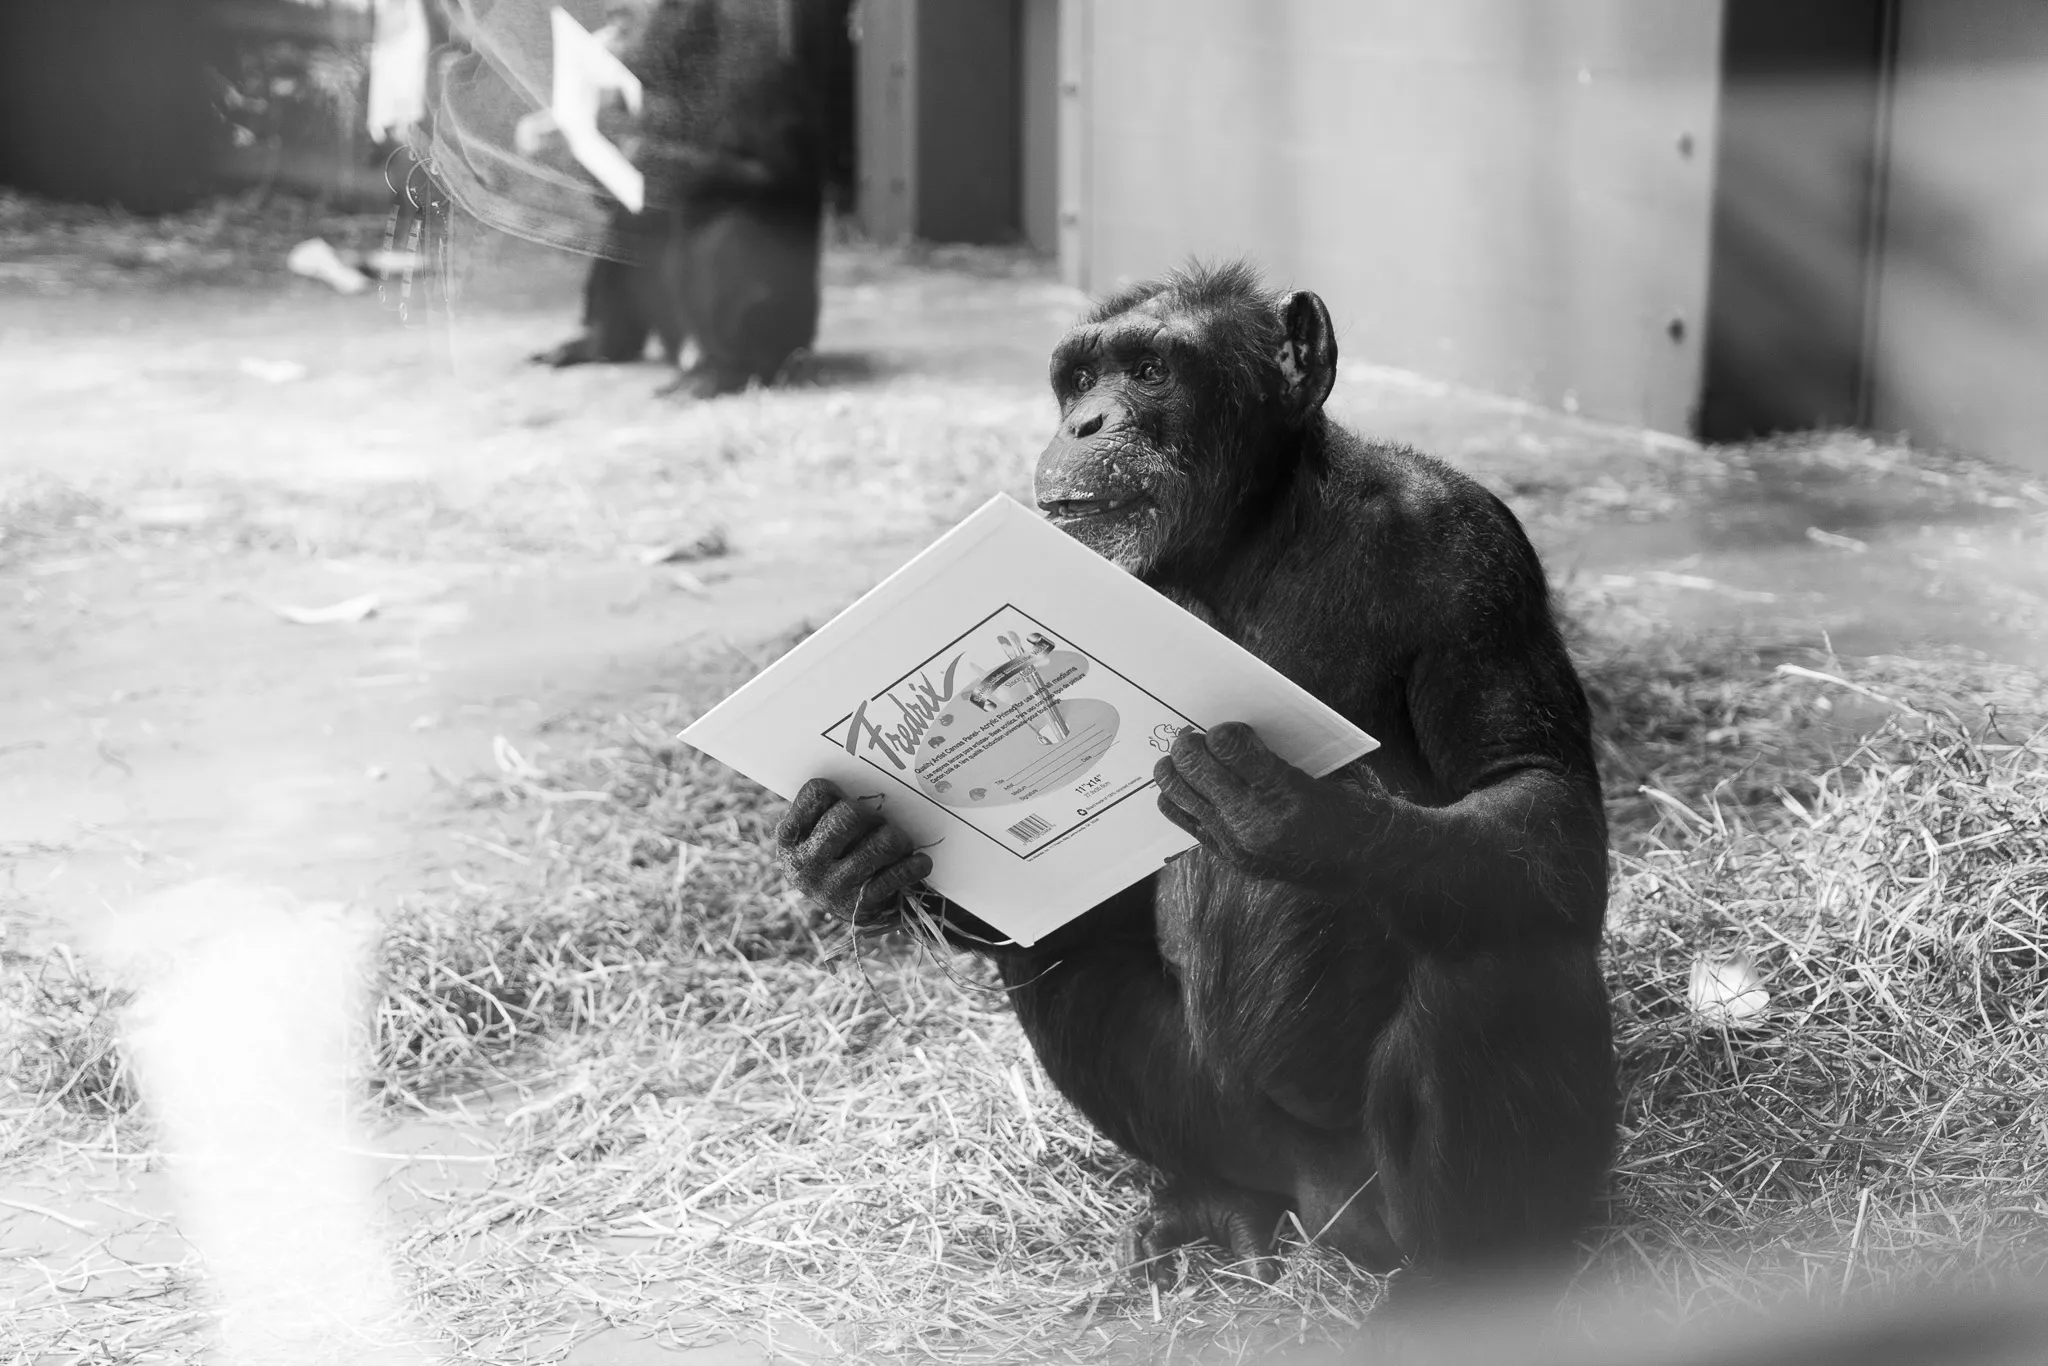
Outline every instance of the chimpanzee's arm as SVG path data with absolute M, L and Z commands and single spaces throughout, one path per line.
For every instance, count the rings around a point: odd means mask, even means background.
M 1153 922 L 1156 879 L 1148 877 L 1029 948 L 1010 948 L 993 955 L 1026 1033 L 1053 1084 L 1098 1128 L 1126 1151 L 1174 1175 L 1244 1174 L 1276 1158 L 1278 1149 L 1257 1139 L 1259 1117 L 1226 1097 L 1197 1057 L 1179 991 L 1159 953 Z
M 1606 900 L 1606 832 L 1585 700 L 1552 621 L 1539 570 L 1525 542 L 1517 547 L 1524 563 L 1490 561 L 1474 552 L 1442 555 L 1445 582 L 1410 595 L 1428 601 L 1428 627 L 1417 634 L 1405 683 L 1406 712 L 1436 804 L 1387 790 L 1365 765 L 1353 780 L 1312 778 L 1274 755 L 1247 727 L 1226 723 L 1203 735 L 1185 731 L 1156 770 L 1164 812 L 1218 855 L 1246 873 L 1308 888 L 1332 904 L 1361 904 L 1375 910 L 1374 933 L 1391 933 L 1414 949 L 1449 953 L 1520 938 L 1589 937 L 1597 933 Z
M 1441 643 L 1418 658 L 1407 682 L 1408 707 L 1421 753 L 1440 789 L 1464 795 L 1444 806 L 1424 806 L 1382 792 L 1367 800 L 1372 834 L 1360 872 L 1398 937 L 1421 949 L 1454 950 L 1522 938 L 1597 935 L 1605 905 L 1607 870 L 1606 827 L 1585 699 L 1547 620 L 1540 640 L 1489 641 L 1484 635 Z
M 901 924 L 906 914 L 903 894 L 925 899 L 951 943 L 993 959 L 1011 996 L 1019 1018 L 1051 1080 L 1103 1131 L 1133 1154 L 1175 1173 L 1199 1173 L 1244 1169 L 1271 1155 L 1251 1134 L 1256 1119 L 1228 1100 L 1198 1062 L 1180 993 L 1159 953 L 1154 917 L 1155 877 L 1138 882 L 1028 947 L 1013 945 L 975 916 L 920 884 L 931 864 L 896 827 L 845 798 L 828 782 L 814 779 L 795 796 L 778 832 L 778 846 L 796 885 L 814 904 L 864 925 Z
M 1029 951 L 923 882 L 933 863 L 904 832 L 873 810 L 844 797 L 836 785 L 824 780 L 811 780 L 797 792 L 777 829 L 777 849 L 800 894 L 828 914 L 864 929 L 895 929 L 929 918 L 954 948 L 995 957 L 1024 953 L 1055 954 L 1111 922 L 1110 903 L 1064 924 Z M 1146 918 L 1132 925 L 1149 933 L 1149 900 Z
M 1524 939 L 1597 936 L 1606 901 L 1607 835 L 1587 702 L 1557 628 L 1542 567 L 1510 511 L 1486 494 L 1458 506 L 1434 508 L 1437 549 L 1411 588 L 1412 597 L 1432 603 L 1413 638 L 1416 647 L 1404 681 L 1407 717 L 1438 805 L 1404 800 L 1367 783 L 1358 875 L 1395 935 L 1419 950 L 1454 951 Z

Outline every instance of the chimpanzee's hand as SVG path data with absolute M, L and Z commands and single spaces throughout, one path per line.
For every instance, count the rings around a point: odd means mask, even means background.
M 881 817 L 845 799 L 832 783 L 814 778 L 800 790 L 778 828 L 777 849 L 797 888 L 809 900 L 833 915 L 860 923 L 873 923 L 885 918 L 877 913 L 894 904 L 900 892 L 931 873 L 930 857 L 915 851 L 909 838 Z
M 1384 822 L 1373 793 L 1333 779 L 1316 779 L 1275 755 L 1247 724 L 1225 723 L 1204 734 L 1184 729 L 1153 771 L 1160 790 L 1159 810 L 1212 852 L 1248 874 L 1326 891 L 1340 891 L 1357 884 L 1362 853 Z

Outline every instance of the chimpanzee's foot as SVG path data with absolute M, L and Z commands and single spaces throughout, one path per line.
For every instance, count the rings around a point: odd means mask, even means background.
M 604 358 L 599 355 L 596 338 L 585 332 L 555 347 L 536 353 L 529 357 L 529 362 L 559 368 L 588 363 L 595 363 Z
M 743 373 L 706 367 L 700 367 L 684 371 L 668 384 L 657 390 L 657 396 L 690 399 L 706 399 L 745 390 L 752 376 Z
M 1205 1242 L 1220 1250 L 1229 1264 L 1240 1266 L 1265 1284 L 1277 1279 L 1281 1268 L 1276 1254 L 1278 1226 L 1288 1207 L 1283 1197 L 1221 1185 L 1213 1187 L 1166 1187 L 1156 1193 L 1150 1209 L 1133 1224 L 1125 1235 L 1124 1257 L 1127 1268 L 1157 1284 L 1170 1284 L 1175 1276 L 1171 1252 Z

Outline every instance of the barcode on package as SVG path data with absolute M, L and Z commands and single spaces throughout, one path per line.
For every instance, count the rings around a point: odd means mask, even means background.
M 1008 833 L 1022 843 L 1029 844 L 1046 833 L 1052 828 L 1050 823 L 1038 815 L 1031 815 L 1010 827 Z

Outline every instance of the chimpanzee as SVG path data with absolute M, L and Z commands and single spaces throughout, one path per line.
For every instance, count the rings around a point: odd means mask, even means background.
M 1382 747 L 1337 775 L 1316 780 L 1278 758 L 1242 723 L 1184 730 L 1155 769 L 1160 809 L 1199 845 L 1027 949 L 933 895 L 949 940 L 992 958 L 1049 1078 L 1109 1138 L 1165 1175 L 1127 1250 L 1156 1268 L 1170 1248 L 1210 1240 L 1266 1275 L 1284 1214 L 1369 1269 L 1408 1264 L 1413 1287 L 1564 1264 L 1605 1182 L 1616 1116 L 1612 1023 L 1599 958 L 1607 879 L 1607 836 L 1585 695 L 1560 637 L 1539 560 L 1513 513 L 1472 480 L 1408 448 L 1360 440 L 1323 413 L 1338 358 L 1329 312 L 1313 292 L 1274 296 L 1245 265 L 1188 270 L 1116 293 L 1084 316 L 1051 357 L 1061 422 L 1036 468 L 1037 503 L 1056 525 L 1230 636 L 1376 737 Z M 896 926 L 931 862 L 897 830 L 816 779 L 798 792 L 777 837 L 794 882 L 812 901 L 870 928 Z
M 612 225 L 621 259 L 596 258 L 585 283 L 583 332 L 533 359 L 551 365 L 638 360 L 652 332 L 671 365 L 694 338 L 700 359 L 668 389 L 709 396 L 774 378 L 793 354 L 813 343 L 818 319 L 821 231 L 827 191 L 848 174 L 840 147 L 851 113 L 824 102 L 842 86 L 830 77 L 851 59 L 846 26 L 850 0 L 614 0 L 604 39 L 644 84 L 643 110 L 623 142 L 646 180 L 646 209 L 637 215 L 619 209 Z

